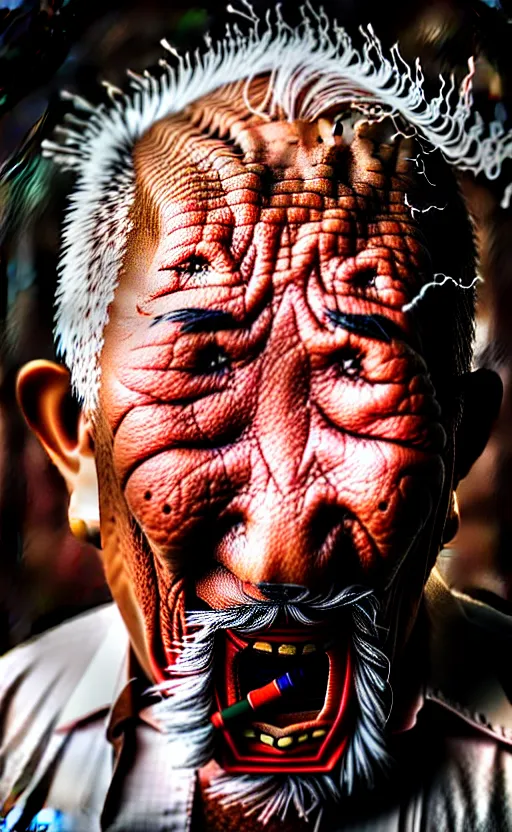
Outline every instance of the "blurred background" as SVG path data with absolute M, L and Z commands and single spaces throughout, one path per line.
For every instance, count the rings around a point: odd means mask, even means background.
M 60 621 L 109 598 L 95 541 L 79 528 L 69 531 L 65 484 L 25 426 L 15 402 L 15 379 L 19 367 L 32 358 L 53 358 L 52 313 L 60 219 L 66 191 L 66 177 L 56 177 L 39 152 L 40 142 L 61 120 L 65 106 L 58 95 L 61 89 L 77 92 L 96 104 L 103 100 L 102 79 L 123 87 L 127 67 L 137 72 L 156 65 L 163 54 L 158 41 L 164 36 L 177 48 L 193 47 L 208 29 L 215 28 L 220 7 L 212 1 L 193 3 L 179 0 L 0 0 L 0 652 Z M 505 393 L 501 412 L 488 446 L 458 491 L 462 523 L 458 535 L 439 559 L 447 582 L 512 614 L 512 210 L 499 207 L 504 184 L 466 177 L 461 182 L 476 223 L 483 281 L 479 289 L 476 365 L 497 369 L 504 383 Z M 427 76 L 434 80 L 439 72 L 453 72 L 460 82 L 467 74 L 469 57 L 475 55 L 474 94 L 477 108 L 486 118 L 498 120 L 512 130 L 512 0 L 395 0 L 388 4 L 366 0 L 331 0 L 323 4 L 348 26 L 372 23 L 380 38 L 389 45 L 399 40 L 403 56 L 411 63 L 419 56 Z M 256 12 L 266 7 L 261 0 L 252 3 Z

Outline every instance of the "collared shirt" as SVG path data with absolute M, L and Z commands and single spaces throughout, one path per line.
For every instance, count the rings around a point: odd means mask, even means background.
M 193 802 L 197 791 L 197 771 L 174 769 L 164 735 L 143 697 L 144 680 L 129 677 L 127 633 L 115 605 L 107 605 L 66 623 L 20 647 L 0 659 L 0 718 L 2 726 L 0 757 L 0 804 L 7 815 L 5 830 L 47 829 L 51 832 L 191 832 Z M 447 738 L 451 756 L 441 773 L 398 804 L 382 811 L 379 816 L 351 825 L 341 821 L 332 823 L 331 830 L 371 830 L 377 832 L 407 832 L 421 829 L 471 832 L 512 831 L 512 708 L 509 698 L 512 623 L 509 617 L 447 589 L 437 573 L 433 575 L 426 590 L 426 604 L 430 625 L 430 681 L 425 693 L 424 711 L 440 709 L 464 728 Z

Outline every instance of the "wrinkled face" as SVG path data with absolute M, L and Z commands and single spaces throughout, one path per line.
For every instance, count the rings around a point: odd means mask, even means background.
M 344 131 L 348 140 L 326 118 L 312 124 L 269 122 L 224 106 L 216 120 L 217 136 L 208 135 L 217 104 L 215 97 L 154 126 L 134 151 L 138 188 L 132 233 L 124 271 L 107 327 L 102 362 L 101 416 L 97 431 L 103 533 L 106 546 L 113 535 L 131 572 L 158 678 L 174 659 L 173 645 L 184 629 L 184 609 L 204 605 L 220 610 L 270 595 L 289 583 L 322 593 L 360 583 L 375 588 L 384 600 L 399 581 L 407 610 L 415 609 L 428 566 L 438 549 L 451 477 L 446 474 L 446 435 L 414 325 L 402 308 L 430 277 L 428 253 L 404 200 L 410 179 L 408 142 L 380 143 L 377 124 Z M 229 632 L 218 654 L 217 705 L 225 707 L 316 653 L 316 680 L 301 700 L 245 730 L 230 749 L 242 770 L 252 760 L 275 763 L 319 770 L 332 759 L 333 731 L 351 683 L 346 634 L 325 624 L 304 629 L 285 621 L 248 639 Z

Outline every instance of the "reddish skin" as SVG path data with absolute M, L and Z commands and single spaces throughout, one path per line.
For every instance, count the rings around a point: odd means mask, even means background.
M 415 295 L 429 262 L 403 198 L 408 185 L 410 148 L 403 147 L 390 172 L 385 170 L 386 146 L 377 157 L 362 130 L 350 151 L 348 180 L 340 181 L 337 165 L 349 151 L 334 139 L 325 141 L 325 123 L 260 123 L 254 118 L 234 131 L 246 155 L 242 159 L 218 140 L 204 139 L 183 115 L 158 124 L 137 144 L 135 160 L 139 186 L 135 222 L 121 283 L 111 308 L 102 357 L 101 415 L 96 438 L 105 463 L 99 466 L 104 541 L 107 550 L 112 533 L 130 567 L 153 653 L 161 665 L 182 625 L 182 576 L 203 574 L 220 563 L 232 578 L 255 585 L 262 581 L 289 582 L 323 590 L 362 579 L 383 589 L 412 548 L 416 561 L 406 616 L 412 618 L 422 590 L 425 571 L 438 550 L 451 478 L 451 460 L 434 393 L 423 358 L 401 339 L 387 343 L 333 326 L 325 310 L 385 315 L 411 337 L 409 320 L 400 307 Z M 231 313 L 237 324 L 216 333 L 184 333 L 180 323 L 153 319 L 182 308 L 216 309 Z M 208 274 L 193 274 L 187 264 L 194 255 L 210 263 Z M 361 574 L 356 574 L 347 553 L 347 533 L 356 546 Z M 369 197 L 376 192 L 383 196 L 376 212 L 368 214 Z M 219 592 L 207 597 L 213 605 L 224 606 Z M 188 115 L 199 124 L 201 106 Z M 129 519 L 134 517 L 142 534 L 135 534 Z M 379 275 L 367 283 L 369 265 Z M 344 509 L 351 515 L 348 524 L 341 519 Z M 404 634 L 412 622 L 401 622 Z

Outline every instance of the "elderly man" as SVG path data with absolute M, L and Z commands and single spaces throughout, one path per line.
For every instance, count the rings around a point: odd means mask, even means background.
M 104 566 L 117 607 L 107 606 L 72 621 L 5 656 L 1 668 L 4 769 L 0 786 L 7 829 L 124 830 L 270 829 L 512 829 L 512 714 L 504 669 L 511 628 L 505 616 L 450 593 L 435 574 L 423 591 L 441 546 L 453 536 L 458 521 L 454 488 L 482 449 L 502 391 L 492 372 L 470 373 L 474 269 L 472 231 L 450 165 L 487 170 L 490 144 L 472 115 L 469 93 L 427 99 L 420 70 L 414 74 L 394 51 L 387 58 L 370 28 L 359 52 L 341 27 L 308 7 L 295 30 L 277 16 L 263 24 L 243 8 L 242 24 L 192 59 L 173 56 L 160 77 L 135 78 L 129 96 L 111 91 L 112 105 L 95 111 L 76 99 L 81 116 L 47 152 L 78 174 L 64 225 L 56 335 L 83 410 L 77 424 L 71 415 L 67 369 L 39 361 L 21 371 L 18 395 L 27 420 L 66 479 L 76 508 L 93 460 L 97 472 Z

